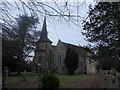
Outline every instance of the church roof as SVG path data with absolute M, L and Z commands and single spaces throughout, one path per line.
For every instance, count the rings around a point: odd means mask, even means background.
M 62 42 L 66 48 L 69 48 L 76 51 L 78 54 L 79 52 L 79 54 L 82 58 L 86 57 L 86 54 L 91 51 L 86 50 L 84 47 L 80 46 L 78 46 L 71 44 L 63 42 L 60 40 L 61 44 Z
M 45 16 L 42 29 L 40 36 L 40 39 L 37 41 L 43 41 L 51 43 L 53 42 L 47 38 L 49 37 L 46 35 L 48 35 L 47 31 L 46 18 Z

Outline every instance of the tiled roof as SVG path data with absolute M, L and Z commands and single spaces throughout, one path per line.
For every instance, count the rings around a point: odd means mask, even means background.
M 67 47 L 65 48 L 69 48 L 76 51 L 82 58 L 85 58 L 87 53 L 90 51 L 87 51 L 84 47 L 78 46 L 71 44 L 63 42 L 62 43 Z

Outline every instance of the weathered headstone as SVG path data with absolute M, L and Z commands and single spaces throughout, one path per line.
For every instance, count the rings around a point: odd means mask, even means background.
M 100 86 L 100 88 L 118 88 L 118 78 L 113 76 L 108 76 L 104 77 L 104 78 L 101 83 Z
M 112 77 L 113 76 L 117 76 L 117 73 L 115 69 L 112 69 L 111 72 Z
M 26 81 L 26 70 L 25 70 L 22 75 L 22 81 Z
M 2 88 L 7 88 L 6 82 L 7 83 L 8 71 L 7 67 L 6 66 L 3 72 L 3 76 L 2 83 Z

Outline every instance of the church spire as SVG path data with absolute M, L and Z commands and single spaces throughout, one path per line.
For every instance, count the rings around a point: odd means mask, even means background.
M 44 41 L 52 43 L 48 38 L 48 36 L 46 35 L 48 35 L 47 31 L 46 18 L 45 16 L 42 29 L 40 36 L 40 41 Z
M 42 30 L 41 35 L 41 39 L 42 37 L 47 38 L 47 31 L 46 20 L 46 16 L 44 19 Z

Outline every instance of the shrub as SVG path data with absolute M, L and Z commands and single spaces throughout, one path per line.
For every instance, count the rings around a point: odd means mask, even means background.
M 42 76 L 42 88 L 52 88 L 56 89 L 59 88 L 59 83 L 61 81 L 57 78 L 59 77 L 57 77 L 53 74 L 46 74 Z

